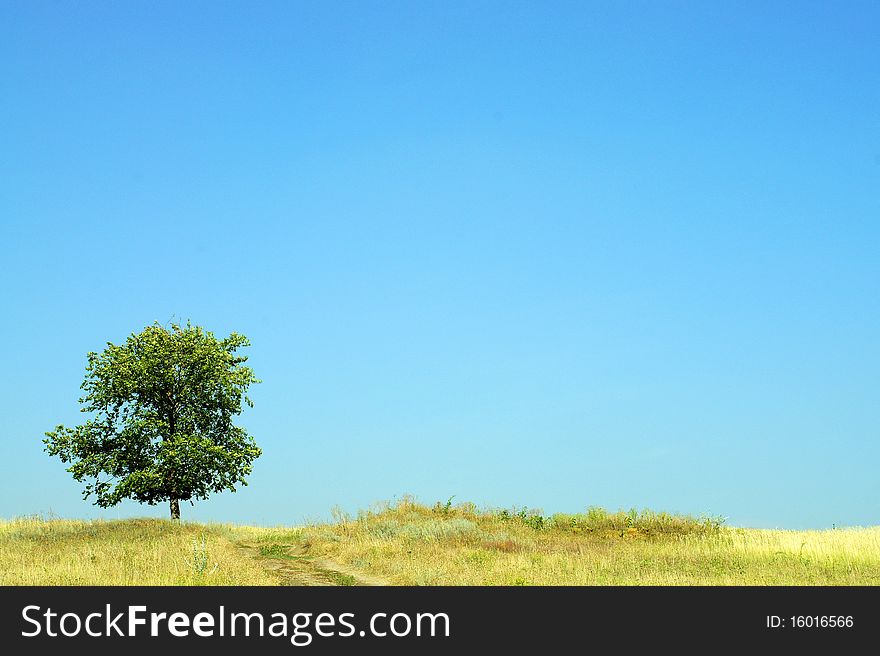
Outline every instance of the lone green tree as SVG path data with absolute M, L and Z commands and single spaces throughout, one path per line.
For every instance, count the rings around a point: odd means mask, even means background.
M 258 383 L 251 368 L 244 365 L 248 357 L 235 354 L 239 348 L 250 345 L 246 337 L 234 332 L 222 340 L 198 326 L 172 324 L 169 329 L 156 323 L 129 337 L 123 345 L 108 344 L 102 353 L 89 352 L 80 411 L 95 415 L 83 424 L 72 428 L 59 425 L 44 438 L 45 451 L 72 465 L 67 469 L 78 482 L 86 482 L 83 498 L 95 497 L 95 506 L 111 507 L 126 499 L 151 504 L 168 501 L 172 519 L 180 519 L 179 502 L 206 498 L 212 493 L 236 489 L 236 484 L 247 485 L 245 478 L 252 470 L 252 463 L 262 452 L 244 429 L 233 425 L 233 419 L 242 412 L 243 403 L 253 407 L 247 391 L 251 383 Z

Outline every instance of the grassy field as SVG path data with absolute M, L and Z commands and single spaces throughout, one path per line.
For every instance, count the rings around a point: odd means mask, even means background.
M 351 517 L 335 512 L 336 522 L 296 528 L 265 528 L 143 520 L 88 522 L 29 518 L 0 522 L 0 584 L 103 585 L 344 585 L 375 584 L 416 585 L 839 585 L 880 584 L 880 528 L 791 531 L 729 528 L 714 520 L 646 512 L 610 513 L 594 508 L 582 514 L 548 516 L 528 511 L 480 511 L 470 504 L 425 506 L 406 500 Z
M 246 555 L 236 545 L 236 536 L 247 533 L 247 529 L 235 529 L 220 525 L 202 525 L 150 519 L 89 522 L 26 518 L 0 523 L 0 584 L 11 585 L 275 585 L 279 581 L 256 560 Z

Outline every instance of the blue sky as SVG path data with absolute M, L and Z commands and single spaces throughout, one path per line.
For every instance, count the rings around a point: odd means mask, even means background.
M 234 329 L 251 337 L 250 362 L 263 380 L 242 420 L 264 450 L 247 488 L 181 509 L 185 518 L 279 525 L 326 517 L 334 504 L 352 510 L 408 493 L 430 503 L 453 496 L 485 505 L 575 512 L 591 505 L 724 515 L 732 525 L 797 527 L 880 524 L 878 365 L 880 361 L 880 48 L 877 3 L 725 3 L 175 2 L 81 3 L 5 2 L 0 5 L 0 211 L 4 364 L 0 442 L 0 517 L 50 511 L 68 517 L 164 515 L 167 508 L 128 504 L 104 512 L 85 502 L 62 464 L 42 453 L 41 435 L 59 423 L 76 423 L 86 353 L 155 321 L 186 317 L 223 335 Z

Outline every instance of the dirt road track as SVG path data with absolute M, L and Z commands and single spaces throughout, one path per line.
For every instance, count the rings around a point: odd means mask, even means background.
M 269 547 L 242 543 L 237 546 L 243 554 L 255 559 L 266 569 L 270 571 L 278 577 L 283 586 L 374 586 L 389 585 L 389 582 L 328 560 L 310 557 L 300 545 L 273 545 Z

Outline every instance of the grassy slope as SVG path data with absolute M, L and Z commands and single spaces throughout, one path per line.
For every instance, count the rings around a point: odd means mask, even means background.
M 179 524 L 158 520 L 129 520 L 109 522 L 45 521 L 29 519 L 0 522 L 0 584 L 213 585 L 276 585 L 286 583 L 310 583 L 313 579 L 289 578 L 299 568 L 308 576 L 333 568 L 365 573 L 395 584 L 483 585 L 632 584 L 715 585 L 880 584 L 880 528 L 800 532 L 723 528 L 712 522 L 652 513 L 611 515 L 595 510 L 583 515 L 542 516 L 528 513 L 479 512 L 471 505 L 426 507 L 407 501 L 330 524 L 295 529 Z M 290 563 L 287 574 L 276 566 Z
M 648 513 L 609 515 L 600 510 L 577 516 L 556 515 L 552 518 L 479 512 L 470 506 L 428 508 L 407 501 L 330 526 L 308 527 L 301 536 L 311 553 L 372 572 L 399 584 L 510 585 L 863 585 L 880 584 L 880 528 L 815 531 L 787 531 L 723 528 L 716 522 Z

